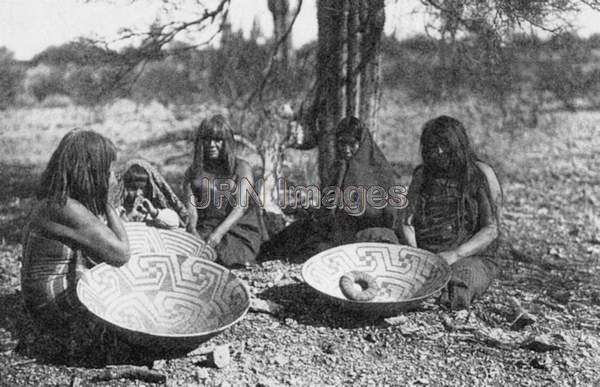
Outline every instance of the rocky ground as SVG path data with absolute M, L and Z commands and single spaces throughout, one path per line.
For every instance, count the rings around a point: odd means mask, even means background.
M 525 139 L 507 158 L 518 158 L 518 168 L 506 169 L 501 175 L 505 196 L 501 274 L 485 297 L 472 308 L 471 313 L 448 313 L 430 300 L 419 309 L 390 319 L 348 314 L 315 293 L 300 279 L 301 264 L 276 260 L 236 272 L 249 286 L 255 298 L 271 302 L 271 311 L 256 307 L 238 324 L 205 344 L 196 355 L 154 363 L 154 369 L 166 377 L 166 385 L 371 385 L 599 385 L 600 377 L 597 370 L 600 360 L 600 284 L 598 271 L 600 264 L 600 158 L 594 150 L 600 149 L 594 124 L 536 139 Z M 0 247 L 0 384 L 8 386 L 23 385 L 91 385 L 90 379 L 100 373 L 102 369 L 66 366 L 28 357 L 20 344 L 28 319 L 23 312 L 19 291 L 19 260 L 21 249 L 17 237 L 31 192 L 28 178 L 34 171 L 23 167 L 6 165 L 0 173 L 4 185 L 0 204 L 1 228 L 4 238 Z M 231 360 L 224 368 L 211 367 L 201 352 L 223 344 L 229 344 Z M 510 325 L 516 317 L 513 304 L 516 298 L 536 321 L 519 329 Z M 121 379 L 96 383 L 100 385 L 154 385 L 146 382 Z

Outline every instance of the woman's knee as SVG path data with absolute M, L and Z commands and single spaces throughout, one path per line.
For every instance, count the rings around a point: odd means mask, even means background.
M 388 228 L 373 227 L 362 230 L 355 234 L 355 238 L 356 242 L 377 242 L 384 243 L 399 244 L 398 238 L 393 230 Z

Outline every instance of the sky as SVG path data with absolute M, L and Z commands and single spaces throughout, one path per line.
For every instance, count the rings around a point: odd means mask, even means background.
M 0 47 L 4 46 L 11 50 L 19 60 L 27 60 L 51 45 L 59 45 L 80 37 L 92 37 L 110 41 L 117 39 L 119 30 L 124 27 L 135 27 L 142 30 L 158 18 L 165 18 L 164 0 L 0 0 Z M 386 2 L 386 25 L 385 30 L 387 34 L 395 33 L 397 37 L 402 38 L 423 32 L 428 19 L 421 6 L 419 0 L 391 0 Z M 231 0 L 230 19 L 234 30 L 241 29 L 248 33 L 255 19 L 259 21 L 265 35 L 271 35 L 272 19 L 267 7 L 267 0 Z M 316 9 L 316 0 L 304 0 L 302 8 L 292 32 L 293 44 L 296 48 L 316 38 L 317 32 Z M 575 17 L 574 22 L 583 37 L 600 31 L 600 14 L 593 11 L 585 11 Z M 193 11 L 200 9 L 196 3 L 200 2 L 210 7 L 214 0 L 180 0 L 181 9 L 171 14 L 177 17 L 193 17 Z M 119 44 L 115 43 L 112 48 L 119 48 Z M 297 1 L 291 0 L 293 7 Z

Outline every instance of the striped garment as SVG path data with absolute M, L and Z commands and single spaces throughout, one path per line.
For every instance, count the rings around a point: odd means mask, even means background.
M 467 240 L 473 235 L 479 227 L 478 223 L 478 208 L 467 208 L 463 213 L 464 218 L 462 223 L 459 218 L 459 206 L 461 205 L 462 195 L 455 180 L 447 179 L 432 179 L 431 183 L 422 187 L 415 213 L 414 225 L 416 234 L 417 246 L 435 252 L 453 249 Z
M 460 211 L 462 196 L 455 179 L 434 179 L 428 184 L 422 187 L 415 209 L 414 222 L 417 246 L 435 252 L 448 251 L 456 248 L 470 239 L 484 226 L 487 217 L 493 216 L 491 207 L 484 191 L 480 189 L 478 193 L 479 198 L 462 204 L 463 211 Z M 469 308 L 473 300 L 481 296 L 488 288 L 493 280 L 498 274 L 499 269 L 496 260 L 498 245 L 498 238 L 483 251 L 475 255 L 461 259 L 452 265 L 452 280 L 449 285 L 450 293 L 450 305 L 452 309 Z M 465 286 L 454 286 L 453 282 L 465 284 Z M 459 216 L 463 216 L 462 222 Z
M 25 232 L 23 243 L 23 259 L 21 273 L 21 285 L 25 306 L 35 320 L 41 323 L 43 327 L 54 329 L 60 329 L 65 327 L 85 310 L 78 300 L 76 292 L 76 285 L 84 270 L 90 267 L 91 263 L 84 257 L 79 249 L 73 249 L 64 243 L 46 236 L 40 231 L 30 229 Z

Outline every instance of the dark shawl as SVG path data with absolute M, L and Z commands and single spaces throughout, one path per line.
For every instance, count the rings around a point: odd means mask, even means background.
M 371 187 L 378 186 L 389 192 L 390 187 L 397 185 L 397 179 L 392 167 L 380 149 L 374 141 L 370 132 L 362 123 L 358 125 L 339 125 L 336 133 L 336 137 L 342 136 L 353 137 L 359 141 L 359 148 L 350 160 L 346 160 L 340 157 L 336 163 L 335 186 L 339 187 L 343 192 L 350 187 L 360 187 L 367 190 Z M 344 243 L 352 241 L 356 233 L 367 228 L 376 227 L 392 227 L 396 217 L 396 210 L 388 204 L 383 210 L 371 207 L 367 204 L 364 214 L 357 216 L 350 215 L 345 211 L 335 210 L 335 221 L 338 235 L 334 239 Z

